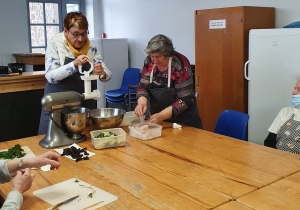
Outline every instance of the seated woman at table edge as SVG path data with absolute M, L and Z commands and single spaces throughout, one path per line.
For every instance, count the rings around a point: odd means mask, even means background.
M 135 109 L 135 114 L 138 116 L 144 116 L 149 117 L 148 122 L 160 124 L 164 120 L 178 123 L 202 129 L 202 122 L 198 111 L 193 82 L 193 75 L 189 61 L 185 56 L 174 50 L 173 44 L 170 38 L 164 35 L 159 34 L 150 39 L 145 50 L 147 56 L 144 61 L 141 78 L 137 90 L 137 105 Z M 170 88 L 168 88 L 168 79 L 170 79 Z M 170 76 L 168 70 L 170 70 Z
M 0 182 L 2 183 L 9 182 L 12 178 L 12 191 L 8 193 L 4 203 L 3 204 L 1 210 L 7 210 L 5 209 L 13 210 L 17 210 L 21 209 L 21 206 L 23 202 L 23 198 L 22 194 L 30 188 L 35 177 L 35 174 L 30 174 L 30 168 L 38 168 L 45 165 L 50 164 L 51 166 L 50 170 L 58 169 L 60 166 L 60 154 L 50 151 L 45 153 L 44 153 L 35 157 L 29 158 L 20 159 L 4 160 L 0 160 Z
M 44 95 L 52 93 L 67 91 L 75 91 L 81 94 L 85 92 L 84 87 L 84 82 L 80 77 L 81 75 L 77 66 L 82 66 L 82 71 L 86 71 L 90 70 L 92 62 L 93 68 L 93 74 L 99 75 L 99 80 L 102 82 L 106 82 L 110 80 L 112 76 L 111 71 L 106 66 L 97 48 L 90 43 L 88 36 L 88 22 L 85 16 L 79 12 L 69 12 L 64 19 L 64 28 L 62 32 L 53 36 L 47 45 L 45 56 L 45 69 L 46 67 L 45 76 L 47 80 L 44 91 Z M 42 109 L 38 133 L 39 135 L 48 133 L 47 132 L 49 121 L 49 113 L 43 110 Z M 82 106 L 91 109 L 97 109 L 97 101 L 93 99 L 82 101 Z M 91 90 L 97 89 L 97 81 L 94 79 L 91 83 Z
M 298 80 L 296 84 L 292 93 L 292 99 L 293 107 L 286 107 L 282 108 L 268 130 L 270 132 L 264 142 L 264 145 L 269 147 L 276 148 L 280 150 L 286 151 L 297 154 L 300 154 L 300 80 Z

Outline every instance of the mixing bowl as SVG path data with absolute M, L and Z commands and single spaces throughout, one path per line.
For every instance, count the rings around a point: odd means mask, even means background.
M 118 127 L 121 123 L 126 112 L 126 111 L 122 109 L 112 108 L 101 108 L 99 109 L 94 109 L 90 111 L 90 117 L 92 126 L 93 126 L 97 129 L 103 129 L 114 128 Z
M 66 109 L 62 111 L 61 120 L 61 124 L 63 129 L 71 138 L 76 139 L 80 138 L 82 136 L 81 134 L 86 127 L 88 122 L 89 113 L 89 109 L 82 107 L 81 108 L 74 110 Z

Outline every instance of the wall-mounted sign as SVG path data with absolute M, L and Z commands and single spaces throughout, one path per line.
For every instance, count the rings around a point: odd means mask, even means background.
M 226 19 L 222 19 L 224 20 L 210 20 L 209 23 L 209 29 L 221 29 L 226 28 Z

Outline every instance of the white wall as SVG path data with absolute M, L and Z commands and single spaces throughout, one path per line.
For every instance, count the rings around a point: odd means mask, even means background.
M 103 31 L 107 34 L 107 38 L 128 38 L 129 42 L 130 60 L 130 66 L 133 67 L 141 68 L 145 57 L 144 49 L 150 38 L 159 33 L 169 36 L 172 40 L 177 50 L 187 56 L 192 64 L 195 62 L 194 53 L 194 10 L 236 6 L 253 6 L 276 7 L 276 27 L 280 28 L 289 23 L 300 20 L 300 15 L 299 11 L 300 5 L 300 0 L 195 0 L 86 0 L 86 12 L 90 25 L 91 37 L 98 38 Z M 11 53 L 18 53 L 29 52 L 27 20 L 26 0 L 0 0 L 0 57 L 2 57 L 4 66 L 11 61 Z
M 103 21 L 103 15 L 102 8 L 103 8 L 101 0 L 85 0 L 86 12 L 86 16 L 89 23 L 89 37 L 92 38 L 100 38 L 101 32 L 102 34 L 104 30 Z
M 194 11 L 196 10 L 236 6 L 251 6 L 276 7 L 276 27 L 280 28 L 289 23 L 300 20 L 300 14 L 299 12 L 300 4 L 299 0 L 214 0 L 125 0 L 102 0 L 103 9 L 104 29 L 108 38 L 121 38 L 125 37 L 129 39 L 130 63 L 131 67 L 141 68 L 146 55 L 144 51 L 148 41 L 155 35 L 160 33 L 169 36 L 173 41 L 175 48 L 181 53 L 187 56 L 192 65 L 195 63 L 194 52 Z
M 27 9 L 25 0 L 14 0 L 10 1 L 4 0 L 0 0 L 0 65 L 5 65 L 15 61 L 14 57 L 12 57 L 12 53 L 27 53 L 29 52 L 27 20 Z M 2 64 L 1 59 L 2 57 L 3 64 Z

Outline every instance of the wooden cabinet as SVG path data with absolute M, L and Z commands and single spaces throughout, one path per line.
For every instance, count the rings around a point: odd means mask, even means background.
M 199 10 L 195 11 L 195 88 L 198 93 L 197 100 L 198 106 L 203 124 L 203 129 L 213 131 L 220 113 L 224 110 L 228 109 L 232 109 L 247 113 L 247 82 L 244 77 L 244 64 L 248 58 L 248 38 L 250 29 L 275 28 L 275 8 L 263 7 L 254 7 L 240 6 L 242 7 L 219 8 L 215 9 Z
M 37 53 L 25 53 L 21 54 L 13 54 L 16 60 L 16 63 L 21 63 L 25 64 L 25 68 L 23 71 L 27 72 L 40 71 L 44 71 L 45 69 L 45 54 Z
M 26 53 L 22 54 L 13 54 L 16 60 L 16 63 L 22 63 L 32 65 L 44 65 L 45 63 L 45 54 L 35 53 Z
M 8 76 L 0 78 L 0 132 L 0 142 L 10 140 L 34 136 L 38 134 L 38 130 L 41 112 L 41 99 L 44 94 L 44 87 L 46 83 L 45 72 L 43 71 L 37 71 L 35 72 L 23 72 L 23 74 L 15 76 Z

